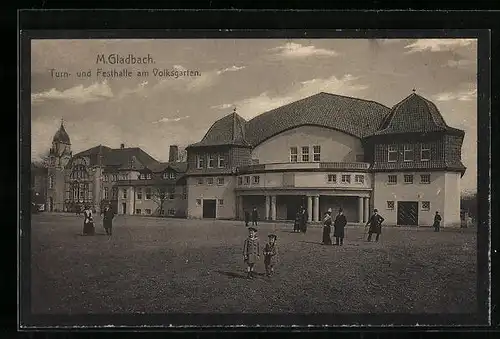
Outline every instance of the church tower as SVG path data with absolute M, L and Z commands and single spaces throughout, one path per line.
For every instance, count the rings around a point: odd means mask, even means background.
M 71 145 L 70 139 L 65 129 L 63 120 L 61 118 L 61 124 L 58 130 L 55 134 L 52 141 L 52 145 L 49 151 L 49 158 L 47 192 L 47 211 L 64 211 L 65 177 L 65 168 L 72 156 Z

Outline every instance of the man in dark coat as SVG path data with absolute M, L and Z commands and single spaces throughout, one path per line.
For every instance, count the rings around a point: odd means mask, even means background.
M 345 227 L 347 223 L 347 221 L 342 209 L 339 209 L 339 211 L 334 222 L 334 236 L 336 239 L 335 245 L 339 245 L 342 246 L 345 233 Z
M 250 221 L 250 214 L 247 209 L 246 211 L 245 209 L 244 214 L 245 226 L 249 227 L 248 226 Z
M 112 234 L 112 222 L 115 215 L 114 211 L 111 209 L 109 205 L 106 205 L 105 209 L 103 212 L 103 224 L 106 234 L 111 236 Z
M 374 208 L 374 212 L 372 215 L 369 219 L 366 225 L 368 226 L 369 224 L 369 233 L 367 241 L 371 241 L 372 234 L 375 233 L 376 235 L 376 241 L 378 241 L 381 233 L 381 225 L 382 223 L 385 219 L 378 214 L 378 210 Z
M 295 216 L 294 227 L 293 233 L 294 232 L 301 232 L 301 227 L 302 209 L 302 205 L 297 212 Z
M 440 223 L 442 219 L 438 211 L 437 210 L 434 219 L 434 223 L 433 225 L 435 233 L 440 231 Z
M 257 226 L 258 214 L 257 208 L 255 206 L 252 211 L 252 226 Z
M 307 212 L 305 208 L 303 208 L 302 211 L 300 221 L 300 229 L 302 233 L 306 233 L 307 229 L 307 224 L 308 216 Z

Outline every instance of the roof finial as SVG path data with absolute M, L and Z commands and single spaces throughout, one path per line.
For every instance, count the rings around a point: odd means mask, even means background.
M 416 91 L 415 87 L 414 89 L 413 87 L 412 92 L 415 93 Z
M 61 126 L 63 126 L 64 120 L 65 119 L 61 118 Z
M 236 113 L 236 106 L 234 106 L 233 111 L 233 113 Z

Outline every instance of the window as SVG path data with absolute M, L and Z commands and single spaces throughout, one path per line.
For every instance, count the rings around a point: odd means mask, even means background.
M 127 180 L 127 175 L 125 174 L 120 174 L 120 180 Z
M 136 215 L 140 215 L 142 212 L 142 210 L 140 209 L 136 209 L 135 212 Z
M 260 176 L 253 176 L 253 184 L 259 184 L 260 180 Z
M 187 187 L 185 186 L 182 187 L 183 192 L 182 199 L 185 200 L 187 199 Z
M 430 182 L 430 174 L 423 174 L 421 175 L 420 176 L 420 183 L 425 184 L 429 184 Z
M 320 158 L 321 150 L 321 146 L 317 145 L 318 146 L 313 146 L 313 161 L 318 162 L 320 161 L 321 157 Z
M 355 175 L 355 183 L 364 184 L 364 175 Z
M 341 178 L 342 183 L 350 183 L 351 181 L 351 175 L 347 174 L 343 174 Z
M 245 176 L 245 185 L 249 185 L 250 183 L 250 176 Z
M 163 216 L 165 214 L 163 209 L 161 209 L 159 213 L 159 214 Z
M 204 164 L 203 161 L 203 157 L 199 155 L 197 155 L 196 158 L 196 167 L 199 169 L 203 168 Z
M 169 175 L 169 179 L 175 179 L 176 177 L 176 173 L 174 172 L 170 172 Z
M 54 178 L 53 176 L 49 176 L 49 181 L 48 185 L 50 189 L 54 188 Z
M 421 204 L 421 209 L 424 211 L 429 211 L 430 209 L 430 201 L 422 201 Z
M 198 177 L 200 178 L 197 178 L 197 183 L 198 185 L 202 185 L 204 182 L 204 181 L 202 177 Z
M 302 162 L 309 162 L 309 146 L 304 146 L 301 148 L 302 152 Z
M 297 147 L 290 147 L 290 162 L 297 162 L 298 160 L 298 151 Z
M 224 156 L 220 155 L 218 157 L 218 167 L 220 168 L 224 168 L 225 166 L 225 160 Z
M 114 182 L 117 181 L 117 174 L 112 174 L 112 178 L 110 179 Z
M 145 214 L 150 215 L 151 215 L 151 209 L 145 209 Z
M 118 188 L 116 187 L 112 187 L 112 199 L 117 199 L 118 197 Z
M 106 201 L 109 197 L 109 189 L 108 187 L 104 187 L 104 199 L 106 199 Z
M 242 185 L 243 181 L 243 178 L 242 177 L 238 177 L 238 185 Z
M 224 200 L 222 199 L 218 199 L 218 203 L 219 205 L 223 205 L 224 204 Z
M 122 193 L 122 197 L 123 199 L 127 199 L 127 189 L 123 189 Z
M 209 155 L 208 156 L 208 168 L 212 168 L 215 167 L 215 156 L 211 154 Z
M 152 176 L 151 173 L 147 173 L 146 175 L 146 179 L 149 180 L 153 177 Z
M 414 159 L 414 153 L 413 146 L 411 145 L 405 145 L 404 148 L 404 161 L 406 162 L 413 161 Z
M 146 177 L 145 174 L 140 174 L 139 178 L 142 180 L 145 180 Z
M 387 209 L 390 210 L 394 210 L 394 205 L 395 207 L 394 201 L 387 201 Z
M 429 146 L 423 145 L 421 147 L 421 161 L 427 161 L 431 160 L 431 151 Z
M 397 175 L 388 175 L 388 183 L 391 184 L 397 184 Z
M 141 188 L 137 188 L 136 195 L 138 200 L 142 200 L 142 190 Z
M 407 184 L 413 184 L 413 175 L 411 175 L 405 174 L 404 177 L 404 183 Z
M 398 158 L 398 150 L 396 145 L 389 145 L 388 148 L 388 162 L 396 162 Z
M 168 209 L 168 215 L 171 216 L 175 216 L 175 209 Z
M 201 205 L 202 202 L 201 199 L 196 199 L 196 205 Z
M 104 174 L 103 179 L 104 182 L 108 182 L 109 180 L 109 175 L 108 174 Z
M 151 188 L 146 188 L 145 199 L 146 200 L 150 200 L 151 198 L 152 193 L 151 192 Z
M 220 185 L 224 185 L 224 178 L 222 177 L 217 179 L 217 184 Z
M 168 192 L 169 197 L 167 197 L 171 200 L 173 200 L 175 197 L 175 187 L 171 187 Z
M 336 175 L 337 174 L 329 174 L 328 173 L 327 178 L 328 183 L 336 183 L 337 180 Z
M 206 179 L 207 183 L 207 185 L 213 185 L 214 180 L 212 179 L 214 178 L 210 177 Z

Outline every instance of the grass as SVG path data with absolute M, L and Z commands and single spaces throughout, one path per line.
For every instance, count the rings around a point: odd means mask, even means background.
M 100 219 L 95 227 L 98 234 L 92 237 L 81 236 L 83 218 L 70 215 L 54 215 L 41 213 L 32 217 L 32 313 L 72 314 L 89 313 L 207 313 L 465 313 L 476 309 L 476 236 L 474 230 L 444 230 L 436 234 L 430 228 L 408 229 L 385 227 L 379 243 L 363 241 L 363 227 L 347 227 L 344 247 L 324 246 L 319 243 L 322 236 L 320 227 L 309 227 L 307 235 L 291 233 L 292 225 L 267 223 L 259 226 L 259 238 L 263 247 L 269 232 L 275 232 L 278 237 L 279 261 L 275 275 L 269 279 L 264 276 L 263 260 L 255 267 L 260 276 L 253 280 L 246 280 L 241 247 L 248 232 L 242 222 L 172 219 L 158 219 L 145 217 L 119 216 L 115 219 L 113 237 L 105 236 Z

